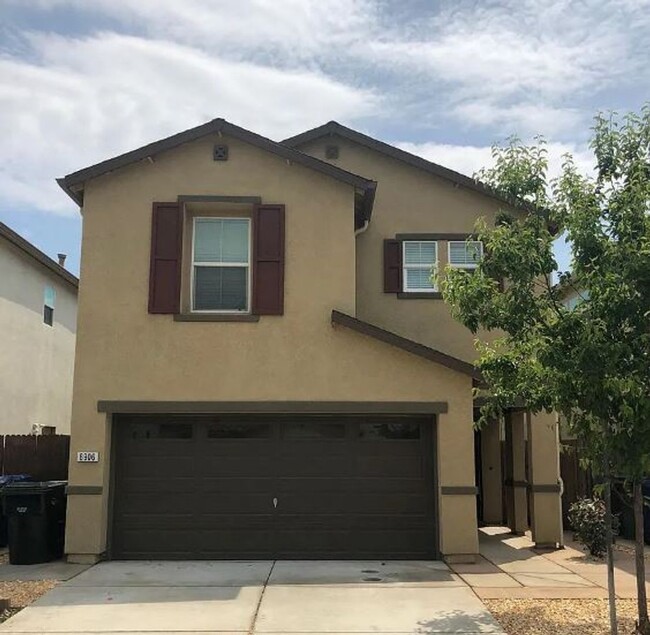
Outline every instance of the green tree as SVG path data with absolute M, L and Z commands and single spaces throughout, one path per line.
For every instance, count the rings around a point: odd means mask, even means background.
M 528 147 L 513 137 L 505 147 L 493 147 L 494 167 L 480 171 L 479 178 L 528 213 L 522 216 L 504 208 L 493 227 L 479 220 L 477 234 L 484 244 L 484 255 L 473 273 L 447 269 L 442 289 L 455 317 L 475 334 L 484 329 L 499 334 L 492 342 L 477 340 L 480 367 L 486 382 L 484 418 L 501 414 L 507 406 L 522 398 L 531 412 L 554 411 L 561 413 L 581 442 L 585 459 L 608 478 L 611 471 L 631 482 L 634 494 L 639 633 L 650 634 L 645 586 L 642 477 L 650 473 L 650 104 L 639 114 L 596 116 L 591 145 L 595 159 L 594 175 L 581 175 L 571 156 L 566 156 L 560 177 L 550 181 L 544 139 Z M 559 272 L 552 246 L 559 235 L 565 235 L 573 246 L 572 272 Z M 563 293 L 572 288 L 583 297 L 572 310 L 563 305 Z M 559 276 L 559 284 L 552 285 L 552 275 Z

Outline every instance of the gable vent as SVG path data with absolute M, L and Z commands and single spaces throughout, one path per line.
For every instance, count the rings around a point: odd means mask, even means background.
M 325 149 L 325 157 L 328 159 L 338 159 L 339 157 L 339 149 L 338 145 L 327 145 Z
M 222 144 L 220 145 L 214 145 L 213 156 L 214 161 L 228 161 L 228 146 Z

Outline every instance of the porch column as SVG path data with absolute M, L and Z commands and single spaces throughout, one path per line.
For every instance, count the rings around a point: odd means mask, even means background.
M 465 391 L 454 396 L 450 396 L 448 403 L 448 412 L 439 416 L 436 427 L 437 431 L 438 479 L 439 546 L 442 557 L 449 562 L 474 562 L 478 553 L 478 531 L 476 501 L 473 408 L 470 380 Z
M 507 523 L 512 533 L 518 535 L 523 534 L 528 528 L 528 509 L 526 471 L 525 426 L 525 411 L 511 411 L 506 414 L 505 425 L 506 447 L 506 482 Z
M 503 490 L 501 456 L 501 422 L 497 420 L 492 420 L 480 430 L 481 449 L 482 502 L 483 512 L 483 522 L 487 524 L 499 525 L 503 523 Z
M 554 548 L 562 544 L 562 525 L 560 480 L 559 435 L 557 413 L 541 413 L 528 415 L 529 470 L 530 478 L 532 539 L 539 548 Z

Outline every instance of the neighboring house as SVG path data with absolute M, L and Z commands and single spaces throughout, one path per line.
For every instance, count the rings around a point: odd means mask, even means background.
M 452 319 L 429 272 L 449 264 L 471 270 L 481 245 L 467 242 L 479 214 L 492 217 L 507 204 L 478 182 L 333 123 L 279 144 L 219 119 L 67 176 L 58 183 L 83 209 L 82 272 L 74 395 L 66 552 L 70 560 L 208 558 L 434 558 L 472 560 L 478 552 L 477 492 L 483 521 L 501 523 L 504 498 L 512 531 L 525 530 L 530 506 L 534 541 L 545 546 L 560 542 L 556 423 L 553 417 L 532 417 L 514 408 L 503 426 L 508 453 L 505 476 L 501 471 L 501 424 L 488 426 L 475 450 L 473 386 L 478 382 L 472 336 Z M 525 483 L 525 425 L 530 483 Z
M 581 303 L 589 298 L 589 291 L 578 287 L 568 286 L 562 289 L 562 303 L 569 309 L 573 309 Z
M 78 279 L 64 268 L 4 224 L 0 222 L 0 332 L 2 336 L 2 351 L 0 355 L 0 434 L 40 434 L 69 433 L 70 427 L 76 324 Z

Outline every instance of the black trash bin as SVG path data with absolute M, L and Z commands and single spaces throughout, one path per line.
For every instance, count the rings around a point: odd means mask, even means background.
M 26 474 L 17 474 L 13 475 L 0 476 L 0 496 L 4 488 L 11 483 L 27 481 L 31 480 L 30 476 Z M 0 504 L 0 547 L 6 547 L 8 542 L 7 533 L 8 530 L 7 525 L 7 518 L 3 512 L 2 506 Z
M 45 481 L 43 482 L 20 482 L 9 484 L 3 491 L 3 510 L 8 519 L 8 532 L 9 560 L 11 564 L 36 564 L 60 558 L 63 554 L 66 503 L 65 488 L 68 481 Z

